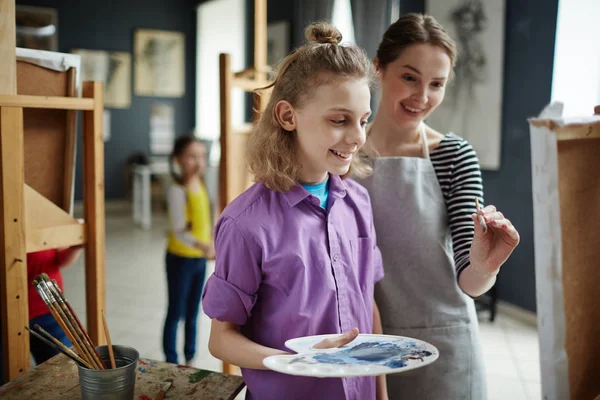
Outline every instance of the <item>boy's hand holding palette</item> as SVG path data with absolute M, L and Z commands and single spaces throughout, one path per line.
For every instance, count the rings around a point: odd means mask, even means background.
M 325 339 L 339 336 L 339 334 L 306 337 L 289 340 L 284 344 L 298 355 L 278 355 L 265 358 L 263 363 L 267 368 L 284 374 L 327 378 L 334 377 L 345 377 L 376 376 L 407 371 L 427 365 L 435 361 L 439 355 L 438 350 L 431 344 L 415 339 L 400 336 L 361 334 L 354 340 L 343 347 L 326 349 L 315 349 L 314 346 Z

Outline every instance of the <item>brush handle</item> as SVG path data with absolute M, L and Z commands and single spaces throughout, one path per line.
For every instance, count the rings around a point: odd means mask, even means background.
M 58 294 L 62 299 L 66 305 L 71 315 L 74 317 L 76 324 L 82 332 L 85 338 L 90 345 L 97 359 L 100 363 L 103 368 L 101 369 L 107 369 L 107 368 L 99 354 L 96 349 L 96 347 L 87 332 L 77 315 L 64 294 L 58 285 L 55 279 L 51 281 L 57 289 Z
M 82 330 L 75 320 L 70 310 L 67 306 L 64 300 L 64 296 L 57 285 L 52 281 L 46 281 L 47 285 L 53 293 L 54 297 L 58 299 L 58 302 L 75 335 L 77 335 L 81 345 L 86 351 L 95 366 L 99 369 L 105 369 L 100 357 L 96 355 L 95 348 L 87 340 L 86 334 L 85 336 Z
M 103 309 L 101 313 L 102 315 L 102 319 L 108 348 L 111 365 L 112 369 L 116 368 L 116 366 L 110 335 L 104 311 Z
M 41 280 L 36 287 L 40 293 L 41 296 L 43 292 L 43 295 L 45 299 L 51 313 L 61 328 L 67 336 L 73 345 L 76 349 L 81 358 L 85 360 L 96 368 L 95 364 L 90 358 L 86 351 L 82 348 L 79 342 L 74 336 L 72 331 L 68 328 L 67 324 L 62 317 L 56 302 L 47 286 L 45 281 Z
M 94 366 L 99 369 L 103 369 L 101 364 L 98 361 L 95 356 L 93 349 L 85 339 L 85 338 L 81 331 L 70 314 L 68 309 L 63 302 L 60 306 L 69 323 L 73 330 L 74 335 L 78 335 L 78 339 L 80 340 L 80 344 L 85 350 L 89 357 L 93 362 Z
M 82 367 L 90 368 L 89 363 L 87 366 L 80 358 L 79 360 L 64 350 L 60 347 L 51 342 L 36 332 L 32 330 L 27 327 L 25 327 L 29 332 L 29 333 L 57 351 L 63 354 L 79 365 L 84 366 Z
M 479 224 L 485 234 L 487 231 L 487 225 L 483 216 L 481 212 L 481 210 L 478 198 L 476 197 L 475 196 L 476 210 Z
M 68 348 L 61 342 L 44 329 L 37 323 L 34 327 L 56 345 L 61 348 L 66 355 L 77 361 L 84 366 L 89 369 L 93 369 L 93 367 L 70 349 Z M 30 334 L 31 333 L 38 337 L 37 332 L 30 330 Z

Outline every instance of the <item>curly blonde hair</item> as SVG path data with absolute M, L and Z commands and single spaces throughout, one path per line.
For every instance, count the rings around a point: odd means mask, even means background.
M 375 80 L 375 72 L 371 61 L 362 49 L 353 45 L 339 45 L 342 36 L 338 29 L 325 22 L 320 22 L 309 25 L 304 34 L 309 43 L 297 49 L 285 58 L 280 64 L 273 83 L 264 89 L 273 88 L 269 102 L 249 137 L 248 146 L 248 165 L 256 181 L 261 181 L 270 189 L 282 192 L 289 191 L 298 181 L 301 167 L 296 159 L 296 132 L 288 132 L 282 128 L 275 115 L 275 105 L 283 99 L 296 108 L 300 108 L 309 100 L 318 86 L 343 79 L 362 79 L 367 78 L 370 86 Z M 370 173 L 370 168 L 357 157 L 353 157 L 349 172 L 341 178 L 349 175 L 364 176 Z

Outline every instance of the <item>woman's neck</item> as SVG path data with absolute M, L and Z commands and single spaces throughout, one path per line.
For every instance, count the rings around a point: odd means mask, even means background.
M 369 135 L 371 143 L 375 145 L 377 149 L 392 149 L 407 144 L 411 144 L 418 143 L 420 138 L 419 128 L 404 129 L 397 126 L 395 122 L 385 116 L 382 112 L 378 112 L 374 120 L 369 129 Z

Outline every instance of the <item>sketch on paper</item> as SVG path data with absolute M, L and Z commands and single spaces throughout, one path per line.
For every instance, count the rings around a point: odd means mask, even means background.
M 57 10 L 50 8 L 15 5 L 16 47 L 48 51 L 58 51 L 58 35 Z
M 175 110 L 172 104 L 155 102 L 151 105 L 150 128 L 150 150 L 153 155 L 168 155 L 172 150 L 173 143 L 175 136 Z
M 185 37 L 183 33 L 178 32 L 151 30 L 140 29 L 135 32 L 134 46 L 135 52 L 135 94 L 141 96 L 170 97 L 182 97 L 185 92 Z
M 121 109 L 130 107 L 131 101 L 131 57 L 129 53 L 125 52 L 111 52 L 96 50 L 90 50 L 76 49 L 71 52 L 81 56 L 81 81 L 99 81 L 103 82 L 104 92 L 104 106 L 108 108 Z
M 504 20 L 504 0 L 427 0 L 427 11 L 441 23 L 456 42 L 458 50 L 454 79 L 447 86 L 445 100 L 440 106 L 428 119 L 427 123 L 440 132 L 453 132 L 469 141 L 477 153 L 483 169 L 496 170 L 500 167 L 501 122 L 503 74 Z

